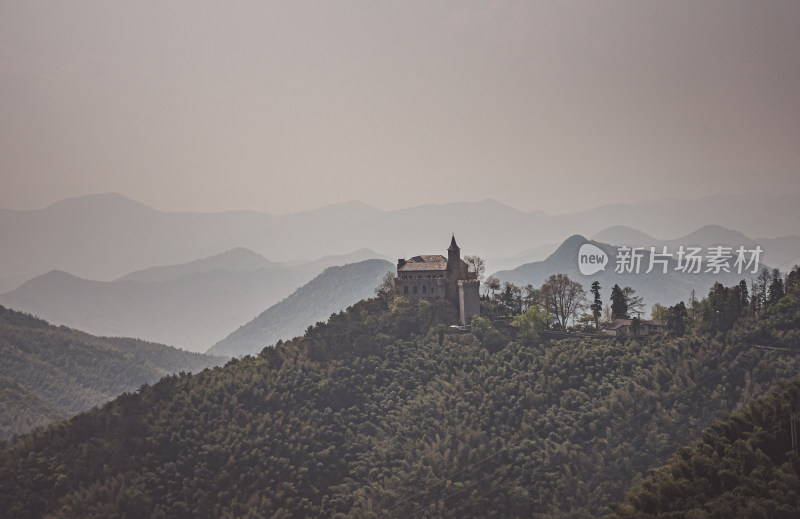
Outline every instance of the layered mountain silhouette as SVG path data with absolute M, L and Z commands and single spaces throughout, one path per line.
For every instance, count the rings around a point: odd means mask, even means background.
M 130 273 L 117 280 L 122 281 L 162 282 L 172 280 L 183 276 L 217 270 L 248 272 L 263 269 L 279 268 L 283 265 L 268 260 L 262 256 L 250 250 L 240 247 L 213 256 L 178 265 L 158 266 Z
M 655 245 L 659 240 L 643 232 L 628 226 L 622 225 L 615 225 L 602 230 L 593 236 L 592 239 L 599 242 L 614 244 L 618 244 L 647 246 Z
M 33 314 L 52 322 L 80 329 L 97 335 L 138 337 L 195 351 L 204 351 L 245 322 L 288 295 L 332 263 L 354 261 L 377 254 L 364 248 L 349 255 L 325 257 L 313 262 L 298 264 L 287 264 L 272 262 L 247 249 L 238 248 L 216 255 L 184 264 L 151 268 L 131 273 L 111 282 L 85 280 L 61 271 L 53 271 L 30 280 L 17 289 L 0 296 L 0 304 Z
M 154 267 L 130 273 L 110 282 L 89 281 L 61 271 L 53 271 L 28 281 L 18 288 L 0 296 L 0 304 L 37 315 L 45 319 L 100 335 L 132 336 L 202 352 L 221 341 L 241 325 L 277 303 L 329 266 L 355 262 L 382 256 L 370 249 L 361 248 L 347 255 L 328 255 L 312 262 L 298 263 L 273 262 L 250 250 L 239 247 L 223 253 L 183 264 Z M 588 286 L 594 280 L 600 281 L 608 296 L 614 283 L 634 287 L 649 305 L 654 303 L 669 304 L 688 300 L 693 289 L 699 298 L 715 280 L 728 285 L 753 277 L 752 273 L 688 274 L 675 272 L 675 261 L 670 264 L 669 274 L 615 274 L 613 258 L 605 271 L 589 277 L 580 275 L 577 264 L 578 248 L 588 240 L 576 235 L 561 244 L 553 254 L 546 254 L 556 246 L 546 244 L 494 263 L 517 267 L 498 271 L 497 278 L 517 284 L 540 286 L 550 274 L 564 273 Z M 708 247 L 723 244 L 734 248 L 739 246 L 763 248 L 760 264 L 777 265 L 787 271 L 800 257 L 800 236 L 754 240 L 739 232 L 717 225 L 708 225 L 676 239 L 661 240 L 627 226 L 614 226 L 600 231 L 592 242 L 614 258 L 617 245 L 644 246 L 641 272 L 648 268 L 650 246 L 668 246 L 673 253 L 680 245 Z M 297 326 L 266 337 L 267 343 L 252 344 L 243 350 L 234 347 L 231 351 L 241 354 L 286 337 L 285 333 L 298 334 L 308 323 L 306 314 L 301 314 Z M 337 310 L 354 303 L 353 294 L 345 291 L 338 303 L 330 305 Z M 434 252 L 443 250 L 441 242 L 436 246 L 421 246 L 412 252 Z M 417 243 L 416 237 L 407 236 L 408 243 Z M 374 284 L 358 294 L 368 295 Z M 546 259 L 525 262 L 526 257 Z
M 29 278 L 53 270 L 64 270 L 82 278 L 109 281 L 132 272 L 158 265 L 183 264 L 224 251 L 243 247 L 275 260 L 310 260 L 328 254 L 346 254 L 365 245 L 361 243 L 354 247 L 332 248 L 316 245 L 329 242 L 328 237 L 350 222 L 367 220 L 379 211 L 357 201 L 289 215 L 272 215 L 250 211 L 237 211 L 221 213 L 173 213 L 161 212 L 117 194 L 101 194 L 68 199 L 41 210 L 21 211 L 0 210 L 0 242 L 9 245 L 0 250 L 0 275 L 7 277 L 25 275 Z
M 686 235 L 671 239 L 655 238 L 641 231 L 625 226 L 613 226 L 605 229 L 594 235 L 592 239 L 601 242 L 619 245 L 638 246 L 646 247 L 667 245 L 673 248 L 681 246 L 697 246 L 706 247 L 718 245 L 723 245 L 735 248 L 741 246 L 751 248 L 757 245 L 762 248 L 761 261 L 766 264 L 780 268 L 785 271 L 790 269 L 800 258 L 800 236 L 785 236 L 773 238 L 764 238 L 754 239 L 737 230 L 732 229 L 719 225 L 705 225 Z
M 698 224 L 721 224 L 755 237 L 773 238 L 796 235 L 796 223 L 800 217 L 800 195 L 715 196 L 697 200 L 665 200 L 645 203 L 604 206 L 586 211 L 568 207 L 563 215 L 519 211 L 494 200 L 417 206 L 395 211 L 383 211 L 359 202 L 349 202 L 292 214 L 273 215 L 251 211 L 215 213 L 169 213 L 156 210 L 116 194 L 105 194 L 68 199 L 40 210 L 20 211 L 0 210 L 0 285 L 10 289 L 13 284 L 53 270 L 64 270 L 82 278 L 107 281 L 157 265 L 181 264 L 242 246 L 274 261 L 310 260 L 325 255 L 347 253 L 365 247 L 387 254 L 392 258 L 441 251 L 443 238 L 455 231 L 466 252 L 489 258 L 508 258 L 537 246 L 559 243 L 577 232 L 590 236 L 610 226 L 623 224 L 636 227 L 651 235 L 663 237 L 680 237 L 697 228 Z
M 741 231 L 747 235 L 762 238 L 771 238 L 797 234 L 796 222 L 800 211 L 800 194 L 794 193 L 778 194 L 752 193 L 740 195 L 729 195 L 723 194 L 705 197 L 696 200 L 666 199 L 600 206 L 589 210 L 570 213 L 572 218 L 584 225 L 584 232 L 590 235 L 610 226 L 625 225 L 640 229 L 652 236 L 667 237 L 683 236 L 700 225 L 716 224 Z
M 385 274 L 394 270 L 393 264 L 383 260 L 373 259 L 337 267 L 330 267 L 282 301 L 272 306 L 213 346 L 207 353 L 215 355 L 236 356 L 258 353 L 265 347 L 274 344 L 280 340 L 287 340 L 302 334 L 307 327 L 320 321 L 325 322 L 332 313 L 336 313 L 363 299 L 372 297 Z

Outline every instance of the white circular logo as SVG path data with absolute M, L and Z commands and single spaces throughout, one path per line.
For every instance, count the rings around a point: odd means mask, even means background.
M 578 264 L 581 274 L 586 275 L 591 275 L 605 269 L 606 264 L 608 263 L 608 256 L 603 250 L 598 247 L 588 243 L 586 243 L 580 247 L 578 255 Z

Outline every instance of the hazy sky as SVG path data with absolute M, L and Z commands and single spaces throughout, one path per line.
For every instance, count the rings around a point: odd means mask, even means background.
M 215 211 L 248 208 L 279 214 L 357 198 L 382 209 L 492 197 L 521 209 L 561 213 L 604 204 L 674 196 L 693 198 L 721 192 L 800 192 L 800 2 L 796 0 L 532 1 L 230 1 L 0 1 L 0 208 L 38 208 L 68 196 L 115 191 L 163 210 Z

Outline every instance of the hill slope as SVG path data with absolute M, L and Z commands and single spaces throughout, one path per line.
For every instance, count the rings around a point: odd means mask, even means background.
M 744 321 L 724 336 L 659 337 L 629 342 L 578 338 L 522 346 L 513 340 L 492 355 L 474 334 L 444 333 L 456 312 L 447 302 L 415 305 L 385 295 L 359 303 L 295 340 L 193 376 L 174 376 L 54 427 L 20 438 L 0 449 L 0 517 L 260 517 L 595 517 L 607 511 L 605 503 L 621 500 L 625 488 L 714 421 L 717 412 L 733 410 L 753 396 L 766 393 L 800 368 L 799 355 L 757 347 L 764 344 L 797 352 L 800 331 L 800 307 L 791 303 L 770 321 Z
M 338 312 L 360 300 L 371 297 L 385 274 L 393 269 L 393 265 L 387 261 L 375 259 L 346 265 L 339 267 L 329 267 L 315 278 L 282 301 L 272 306 L 213 346 L 207 353 L 215 355 L 234 356 L 257 353 L 266 346 L 300 335 L 309 325 L 325 320 L 333 313 Z
M 4 412 L 0 417 L 7 438 L 11 433 L 20 433 L 45 420 L 71 415 L 103 403 L 123 392 L 135 389 L 145 383 L 153 382 L 168 374 L 181 371 L 196 371 L 219 364 L 223 359 L 179 350 L 165 346 L 132 339 L 95 337 L 85 333 L 63 327 L 52 326 L 41 320 L 0 306 L 0 379 L 4 380 Z M 20 414 L 19 410 L 22 405 L 33 405 L 30 418 Z
M 15 434 L 19 434 L 53 421 L 66 418 L 69 414 L 31 392 L 24 389 L 11 378 L 0 376 L 0 440 L 11 438 Z
M 800 379 L 795 379 L 778 393 L 758 399 L 743 409 L 703 431 L 701 440 L 679 450 L 666 465 L 654 471 L 627 496 L 626 503 L 617 506 L 609 519 L 635 518 L 700 517 L 800 517 L 800 465 L 797 452 L 793 448 L 791 434 L 791 422 L 796 420 L 796 410 L 800 405 Z

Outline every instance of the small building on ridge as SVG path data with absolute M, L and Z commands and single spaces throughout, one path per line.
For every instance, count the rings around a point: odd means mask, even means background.
M 634 324 L 634 319 L 615 319 L 605 327 L 604 334 L 610 336 L 620 338 L 654 335 L 665 332 L 666 328 L 663 322 L 655 320 L 639 320 L 638 326 Z

